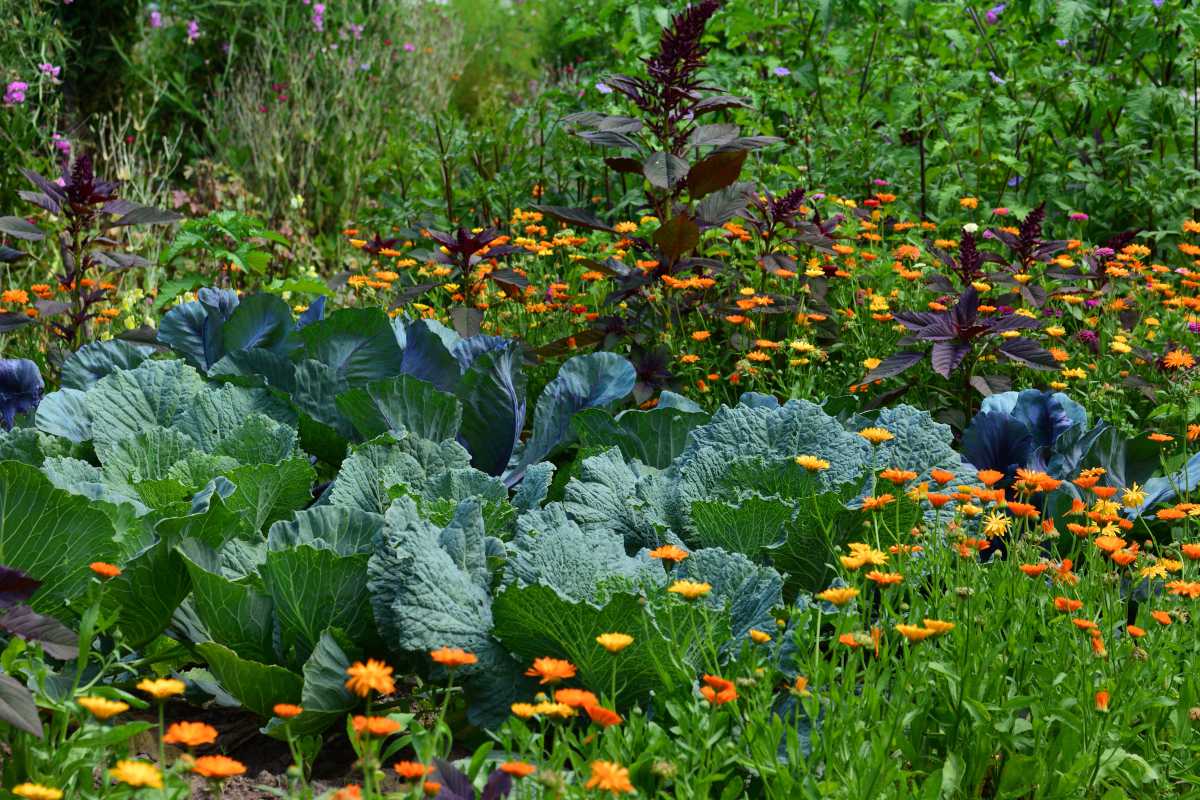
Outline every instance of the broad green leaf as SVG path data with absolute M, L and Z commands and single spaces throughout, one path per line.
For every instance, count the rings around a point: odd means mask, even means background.
M 195 399 L 205 388 L 203 380 L 195 370 L 180 360 L 153 360 L 144 362 L 134 369 L 114 372 L 102 379 L 87 393 L 86 404 L 92 420 L 93 437 L 99 447 L 133 437 L 153 426 L 168 428 L 194 403 Z
M 303 680 L 300 675 L 281 667 L 258 662 L 244 658 L 229 648 L 214 642 L 199 644 L 196 650 L 207 663 L 212 674 L 226 691 L 248 709 L 264 717 L 272 717 L 274 704 L 282 703 L 300 703 L 302 699 Z
M 690 678 L 676 666 L 675 644 L 658 629 L 639 594 L 619 593 L 612 595 L 601 607 L 585 601 L 572 601 L 546 585 L 520 586 L 512 583 L 497 596 L 494 604 L 495 636 L 525 664 L 544 656 L 565 658 L 577 667 L 580 683 L 598 694 L 610 692 L 615 672 L 618 693 L 623 703 L 644 697 L 652 690 L 669 691 L 687 683 Z M 626 632 L 634 637 L 634 643 L 615 656 L 596 643 L 597 632 Z
M 325 319 L 305 327 L 299 334 L 304 346 L 304 355 L 331 368 L 339 381 L 349 385 L 360 385 L 370 381 L 393 376 L 399 373 L 403 354 L 398 344 L 390 321 L 381 308 L 347 308 L 338 310 Z
M 276 717 L 265 728 L 266 733 L 277 738 L 287 738 L 288 733 L 301 736 L 319 733 L 341 720 L 358 705 L 359 699 L 346 688 L 346 669 L 351 665 L 351 659 L 331 631 L 324 631 L 302 670 L 303 684 L 300 703 L 304 713 L 287 721 Z
M 119 626 L 129 645 L 136 648 L 143 647 L 167 629 L 175 610 L 191 590 L 190 579 L 182 558 L 164 542 L 157 542 L 142 550 L 123 566 L 121 575 L 109 581 L 105 592 L 112 597 L 119 612 Z
M 436 442 L 454 438 L 458 431 L 462 416 L 462 405 L 453 395 L 440 391 L 430 383 L 405 375 L 370 383 L 364 388 L 354 388 L 337 396 L 337 407 L 363 438 L 371 439 L 385 432 L 400 433 L 406 432 Z
M 155 352 L 152 346 L 137 344 L 117 339 L 94 342 L 85 345 L 70 355 L 63 364 L 61 374 L 61 387 L 86 391 L 101 379 L 115 371 L 133 369 L 147 359 Z
M 224 575 L 217 552 L 195 540 L 187 540 L 180 546 L 179 551 L 191 579 L 193 601 L 196 613 L 212 638 L 248 659 L 265 663 L 275 663 L 273 612 L 275 604 L 256 578 L 237 579 Z
M 384 526 L 384 519 L 381 515 L 345 507 L 324 505 L 296 512 L 291 520 L 282 520 L 271 525 L 268 536 L 268 548 L 273 551 L 284 550 L 304 545 L 329 549 L 340 555 L 346 556 L 362 553 L 373 553 Z
M 297 456 L 275 464 L 243 466 L 230 471 L 228 478 L 238 488 L 226 501 L 230 510 L 247 515 L 251 525 L 256 530 L 263 530 L 275 521 L 289 517 L 293 511 L 309 505 L 312 500 L 312 486 L 317 474 L 305 458 Z
M 332 550 L 302 545 L 290 549 L 267 552 L 267 562 L 260 569 L 267 591 L 273 600 L 279 631 L 279 646 L 286 662 L 300 664 L 310 656 L 323 632 L 330 627 L 345 631 L 351 640 L 365 645 L 374 635 L 374 625 L 366 582 L 369 553 L 342 556 Z
M 751 496 L 738 503 L 700 500 L 692 503 L 691 514 L 696 533 L 688 541 L 698 547 L 718 547 L 757 558 L 765 547 L 781 542 L 786 536 L 796 512 L 791 504 L 780 499 Z
M 38 611 L 52 611 L 63 601 L 76 597 L 85 589 L 90 579 L 88 564 L 95 561 L 112 561 L 117 554 L 113 525 L 104 513 L 92 507 L 87 500 L 58 489 L 35 467 L 11 461 L 0 463 L 0 564 L 20 570 L 43 582 L 31 604 Z
M 673 408 L 661 407 L 646 411 L 628 410 L 614 417 L 606 411 L 598 409 L 586 409 L 572 417 L 572 423 L 584 447 L 618 447 L 626 460 L 637 459 L 650 466 L 665 469 L 684 450 L 689 432 L 695 427 L 709 421 L 709 415 L 702 412 L 688 412 Z

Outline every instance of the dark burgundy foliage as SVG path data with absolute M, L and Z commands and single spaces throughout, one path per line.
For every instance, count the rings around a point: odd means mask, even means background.
M 447 252 L 438 249 L 432 252 L 433 259 L 455 269 L 450 279 L 462 282 L 464 295 L 468 307 L 474 307 L 472 300 L 474 289 L 471 272 L 479 264 L 486 259 L 498 259 L 522 250 L 518 247 L 506 244 L 491 245 L 501 234 L 494 228 L 489 228 L 476 233 L 462 227 L 452 234 L 430 230 L 430 237 L 443 246 Z M 485 277 L 495 283 L 511 297 L 520 297 L 529 283 L 522 274 L 509 270 L 493 270 Z M 436 283 L 420 287 L 422 292 Z
M 447 761 L 435 759 L 434 763 L 435 769 L 428 779 L 439 784 L 441 788 L 437 796 L 449 800 L 498 800 L 511 794 L 513 784 L 511 776 L 497 769 L 492 772 L 482 791 L 477 794 L 470 778 Z
M 986 347 L 993 342 L 998 342 L 996 352 L 1000 356 L 1036 369 L 1054 370 L 1057 365 L 1052 355 L 1032 340 L 1022 337 L 1005 338 L 1000 335 L 1006 332 L 1040 327 L 1037 321 L 1025 316 L 1014 314 L 979 317 L 979 293 L 969 285 L 953 307 L 943 312 L 897 312 L 894 319 L 912 333 L 900 340 L 899 345 L 906 347 L 923 342 L 933 343 L 929 355 L 933 370 L 946 378 L 973 353 L 976 342 Z M 925 359 L 924 350 L 899 350 L 885 359 L 863 379 L 864 383 L 896 376 Z
M 41 582 L 14 568 L 0 565 L 0 632 L 21 638 L 29 644 L 39 646 L 49 656 L 64 661 L 76 658 L 78 654 L 78 639 L 76 634 L 52 617 L 39 614 L 26 604 L 40 586 Z M 42 736 L 42 726 L 34 699 L 24 683 L 0 670 L 0 721 L 38 737 Z
M 21 169 L 22 174 L 38 191 L 21 191 L 19 196 L 38 207 L 64 219 L 66 227 L 58 232 L 59 248 L 63 269 L 55 280 L 70 299 L 69 303 L 40 301 L 37 305 L 40 318 L 47 318 L 54 333 L 72 350 L 80 346 L 89 321 L 94 318 L 93 307 L 108 297 L 108 291 L 100 287 L 100 278 L 114 272 L 148 266 L 149 262 L 133 254 L 116 251 L 118 242 L 104 235 L 108 229 L 134 225 L 168 224 L 182 219 L 181 215 L 122 200 L 117 195 L 120 184 L 96 177 L 92 156 L 85 152 L 72 163 L 63 160 L 60 185 L 30 170 Z M 40 241 L 46 238 L 45 232 L 19 217 L 0 218 L 0 232 L 27 241 Z M 17 320 L 0 321 L 0 332 L 17 327 Z M 16 260 L 11 249 L 5 248 L 4 261 Z M 85 279 L 91 279 L 92 285 L 85 287 Z

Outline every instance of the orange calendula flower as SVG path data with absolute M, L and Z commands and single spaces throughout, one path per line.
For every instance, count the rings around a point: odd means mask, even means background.
M 1035 506 L 1031 504 L 1016 502 L 1008 502 L 1007 507 L 1009 511 L 1013 516 L 1021 518 L 1039 517 L 1039 512 Z
M 533 665 L 526 671 L 525 676 L 540 678 L 539 684 L 554 684 L 576 676 L 576 667 L 568 661 L 547 657 L 541 657 L 534 660 Z
M 1037 564 L 1022 564 L 1019 568 L 1024 574 L 1030 577 L 1036 577 L 1040 576 L 1048 569 L 1048 565 L 1045 563 L 1041 563 Z
M 666 561 L 679 562 L 687 558 L 689 555 L 688 551 L 675 545 L 663 545 L 648 552 L 650 557 Z
M 93 562 L 88 566 L 92 572 L 103 579 L 110 579 L 118 576 L 122 573 L 121 569 L 114 565 L 106 562 Z
M 1200 560 L 1200 544 L 1196 543 L 1186 543 L 1181 546 L 1181 551 L 1186 558 L 1190 560 Z
M 292 704 L 283 703 L 277 704 L 273 707 L 273 713 L 280 718 L 287 719 L 293 718 L 300 715 L 304 710 L 301 706 Z
M 204 777 L 221 780 L 244 774 L 246 770 L 246 765 L 232 758 L 222 755 L 208 755 L 196 758 L 192 765 L 192 771 Z
M 1125 540 L 1119 537 L 1108 535 L 1101 535 L 1092 540 L 1097 548 L 1107 553 L 1111 554 L 1125 547 L 1127 543 Z
M 599 702 L 598 698 L 591 692 L 586 690 L 575 688 L 563 688 L 555 691 L 554 696 L 555 701 L 575 708 L 581 708 L 590 705 L 597 705 Z
M 169 726 L 163 738 L 163 743 L 186 747 L 195 747 L 215 743 L 218 733 L 216 729 L 206 723 L 185 721 L 173 723 Z
M 955 475 L 951 472 L 940 468 L 935 468 L 930 471 L 930 477 L 939 484 L 944 485 L 955 479 Z
M 477 656 L 460 648 L 453 648 L 443 647 L 438 649 L 431 651 L 430 656 L 434 662 L 449 668 L 453 668 L 476 664 L 478 660 Z
M 910 470 L 904 470 L 896 468 L 889 468 L 882 471 L 879 476 L 881 479 L 886 480 L 896 485 L 900 485 L 916 479 L 917 473 Z
M 1109 708 L 1110 693 L 1106 691 L 1102 690 L 1097 692 L 1096 693 L 1094 699 L 1096 711 L 1107 712 Z
M 712 588 L 711 584 L 704 582 L 698 582 L 687 580 L 678 580 L 669 585 L 667 592 L 677 594 L 688 600 L 694 600 L 709 594 Z
M 422 778 L 432 770 L 429 766 L 414 761 L 402 760 L 393 764 L 393 771 L 405 781 L 409 781 Z
M 1090 620 L 1078 618 L 1073 618 L 1071 621 L 1076 627 L 1082 630 L 1095 630 L 1097 627 L 1096 623 Z
M 621 723 L 623 719 L 617 712 L 597 704 L 585 706 L 585 710 L 592 722 L 604 728 L 612 727 Z
M 1200 598 L 1200 582 L 1192 582 L 1175 580 L 1166 583 L 1166 588 L 1170 594 L 1178 596 L 1185 596 L 1191 599 Z
M 1127 625 L 1126 630 L 1129 635 L 1134 638 L 1139 638 L 1144 637 L 1148 632 L 1144 629 L 1134 625 Z
M 701 695 L 712 705 L 722 705 L 736 700 L 738 696 L 735 685 L 731 681 L 715 676 L 706 674 L 702 677 L 705 685 L 700 688 Z
M 332 796 L 332 800 L 359 800 L 362 796 L 361 787 L 356 784 L 351 784 L 337 790 Z
M 585 788 L 609 792 L 614 795 L 635 793 L 636 791 L 630 781 L 629 770 L 615 762 L 598 760 L 591 763 L 591 773 Z
M 885 428 L 879 427 L 869 427 L 858 431 L 858 435 L 865 439 L 869 442 L 877 445 L 895 438 L 893 434 Z
M 76 702 L 98 719 L 105 720 L 129 710 L 129 705 L 124 702 L 111 700 L 106 698 L 93 696 L 79 697 Z
M 926 628 L 932 630 L 935 635 L 940 635 L 948 632 L 954 629 L 955 623 L 947 621 L 925 618 L 922 623 Z
M 423 793 L 428 797 L 436 797 L 441 791 L 441 783 L 434 781 L 425 781 L 422 785 Z
M 984 470 L 980 470 L 977 474 L 978 479 L 986 486 L 991 486 L 1000 480 L 1004 477 L 1005 474 L 996 470 L 986 469 Z
M 866 574 L 866 578 L 881 586 L 887 586 L 899 584 L 903 581 L 903 575 L 899 573 L 888 573 L 872 570 Z
M 403 729 L 402 724 L 387 717 L 381 717 L 357 715 L 352 720 L 353 729 L 357 735 L 378 736 L 382 737 L 391 735 Z
M 1079 600 L 1060 596 L 1054 598 L 1053 602 L 1056 610 L 1063 613 L 1070 613 L 1082 608 L 1083 603 Z
M 862 510 L 868 512 L 880 509 L 895 501 L 894 495 L 887 493 L 877 496 L 870 496 L 863 499 L 862 506 Z
M 169 697 L 183 694 L 186 688 L 183 681 L 176 679 L 144 679 L 137 684 L 137 688 L 158 700 L 163 700 Z
M 1157 610 L 1151 612 L 1150 615 L 1153 619 L 1161 625 L 1167 626 L 1173 623 L 1173 619 L 1170 613 L 1165 611 Z
M 903 636 L 909 641 L 921 641 L 935 634 L 935 631 L 926 627 L 901 623 L 895 626 L 895 630 Z
M 361 697 L 367 697 L 372 690 L 384 696 L 396 692 L 393 677 L 393 668 L 381 661 L 369 658 L 366 663 L 356 662 L 347 669 L 347 673 L 350 677 L 346 682 L 345 687 Z
M 1148 435 L 1147 438 L 1151 441 L 1158 443 L 1164 443 L 1173 441 L 1174 437 L 1170 435 L 1155 432 Z
M 749 634 L 750 638 L 757 644 L 764 644 L 770 642 L 772 639 L 771 635 L 763 631 L 755 629 L 750 629 Z
M 624 633 L 611 632 L 602 634 L 596 637 L 596 641 L 606 650 L 611 653 L 617 653 L 624 649 L 633 643 L 634 637 Z
M 535 773 L 537 768 L 533 765 L 523 761 L 506 761 L 499 765 L 499 770 L 511 776 L 518 778 L 522 778 L 527 777 Z

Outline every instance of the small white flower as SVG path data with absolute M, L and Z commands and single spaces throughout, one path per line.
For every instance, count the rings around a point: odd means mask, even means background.
M 963 230 L 968 233 L 975 234 L 978 230 L 978 224 L 971 222 L 973 223 L 968 223 L 963 226 Z

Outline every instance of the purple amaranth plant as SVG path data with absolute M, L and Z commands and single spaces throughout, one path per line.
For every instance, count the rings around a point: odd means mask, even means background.
M 1054 356 L 1031 339 L 1020 336 L 1009 337 L 1004 335 L 1010 332 L 1041 327 L 1036 319 L 1021 315 L 979 317 L 979 292 L 969 284 L 953 307 L 942 312 L 897 312 L 893 317 L 911 333 L 898 342 L 904 348 L 924 342 L 932 343 L 930 351 L 902 349 L 887 357 L 862 379 L 862 383 L 893 377 L 924 361 L 927 355 L 935 372 L 945 378 L 966 362 L 966 378 L 975 388 L 980 388 L 973 375 L 974 364 L 988 351 L 994 351 L 995 356 L 1039 370 L 1055 370 L 1057 366 Z
M 120 243 L 106 234 L 111 229 L 134 225 L 168 224 L 183 218 L 179 214 L 143 206 L 118 198 L 118 183 L 102 180 L 95 175 L 91 156 L 85 153 L 72 162 L 63 161 L 61 177 L 53 181 L 27 169 L 19 170 L 37 191 L 20 193 L 24 199 L 62 220 L 64 225 L 57 236 L 62 270 L 55 278 L 69 298 L 68 303 L 38 302 L 38 319 L 47 319 L 53 333 L 72 351 L 78 348 L 90 322 L 96 315 L 91 309 L 108 297 L 108 291 L 98 279 L 109 273 L 149 266 L 149 262 L 139 256 L 115 250 Z M 22 217 L 0 217 L 0 232 L 19 240 L 34 242 L 46 239 L 48 234 Z M 10 263 L 25 257 L 25 252 L 0 246 L 0 261 Z M 17 327 L 17 321 L 7 320 L 0 330 Z M 23 324 L 32 324 L 34 319 L 25 317 Z

